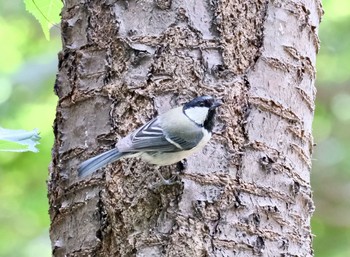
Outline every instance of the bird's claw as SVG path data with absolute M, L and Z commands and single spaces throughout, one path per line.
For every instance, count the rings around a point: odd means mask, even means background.
M 161 181 L 150 186 L 150 189 L 154 190 L 157 189 L 162 186 L 168 186 L 177 184 L 181 184 L 181 181 L 175 179 L 178 177 L 175 175 L 173 176 L 169 179 L 165 179 L 162 175 L 158 169 L 157 168 L 157 173 Z

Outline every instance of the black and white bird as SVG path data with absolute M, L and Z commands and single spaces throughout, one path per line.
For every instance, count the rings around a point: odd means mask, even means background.
M 78 168 L 78 174 L 80 178 L 88 175 L 100 168 L 121 158 L 140 157 L 147 162 L 161 166 L 173 164 L 200 150 L 207 144 L 210 139 L 214 125 L 214 119 L 216 108 L 220 106 L 222 102 L 210 96 L 202 96 L 196 98 L 182 106 L 170 110 L 162 114 L 155 118 L 120 140 L 113 149 L 91 158 L 80 164 Z

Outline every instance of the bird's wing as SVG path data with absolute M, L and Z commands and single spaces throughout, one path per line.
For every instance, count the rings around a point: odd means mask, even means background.
M 190 139 L 190 137 L 175 136 L 174 133 L 167 133 L 164 131 L 158 118 L 155 118 L 141 127 L 129 136 L 124 141 L 128 141 L 128 147 L 121 147 L 120 150 L 124 151 L 133 152 L 143 151 L 147 152 L 156 151 L 173 152 L 192 149 L 194 147 L 198 144 L 198 139 Z M 119 148 L 119 142 L 117 146 Z

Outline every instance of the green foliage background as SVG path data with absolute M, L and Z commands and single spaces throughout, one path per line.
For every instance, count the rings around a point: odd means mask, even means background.
M 55 27 L 51 30 L 51 41 L 46 40 L 38 22 L 27 12 L 21 0 L 0 1 L 0 37 L 1 41 L 0 60 L 0 126 L 13 129 L 28 129 L 39 128 L 42 138 L 38 153 L 18 153 L 0 152 L 0 256 L 13 257 L 39 257 L 51 256 L 50 244 L 48 231 L 49 223 L 46 183 L 53 139 L 52 127 L 57 99 L 53 92 L 54 81 L 57 70 L 57 54 L 61 47 L 59 29 Z M 350 135 L 349 131 L 350 117 L 350 0 L 323 0 L 325 14 L 320 30 L 321 48 L 317 63 L 318 76 L 317 85 L 317 105 L 314 123 L 314 135 L 316 144 L 312 176 L 312 182 L 316 211 L 312 221 L 314 237 L 315 257 L 350 257 Z
M 26 152 L 22 153 L 0 152 L 0 256 L 13 257 L 31 256 L 36 257 L 51 256 L 50 243 L 48 231 L 49 223 L 46 185 L 51 149 L 53 142 L 52 126 L 55 113 L 55 107 L 57 99 L 53 92 L 54 81 L 57 70 L 57 54 L 61 47 L 58 29 L 52 33 L 52 41 L 46 40 L 40 26 L 33 16 L 26 11 L 24 4 L 21 0 L 13 0 L 9 1 L 0 1 L 0 37 L 1 41 L 0 60 L 0 126 L 11 129 L 22 129 L 31 130 L 38 127 L 41 134 L 39 153 Z

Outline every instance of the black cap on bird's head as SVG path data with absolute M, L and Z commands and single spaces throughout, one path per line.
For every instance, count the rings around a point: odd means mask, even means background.
M 222 104 L 222 102 L 213 98 L 214 97 L 208 96 L 202 96 L 195 98 L 189 102 L 184 105 L 184 110 L 195 107 L 204 107 L 212 109 L 214 109 Z
M 215 109 L 221 105 L 223 103 L 219 100 L 217 100 L 210 96 L 201 96 L 192 100 L 184 105 L 183 110 L 183 111 L 187 117 L 197 124 L 201 126 L 204 126 L 204 128 L 210 131 L 211 131 L 214 125 L 214 123 Z

